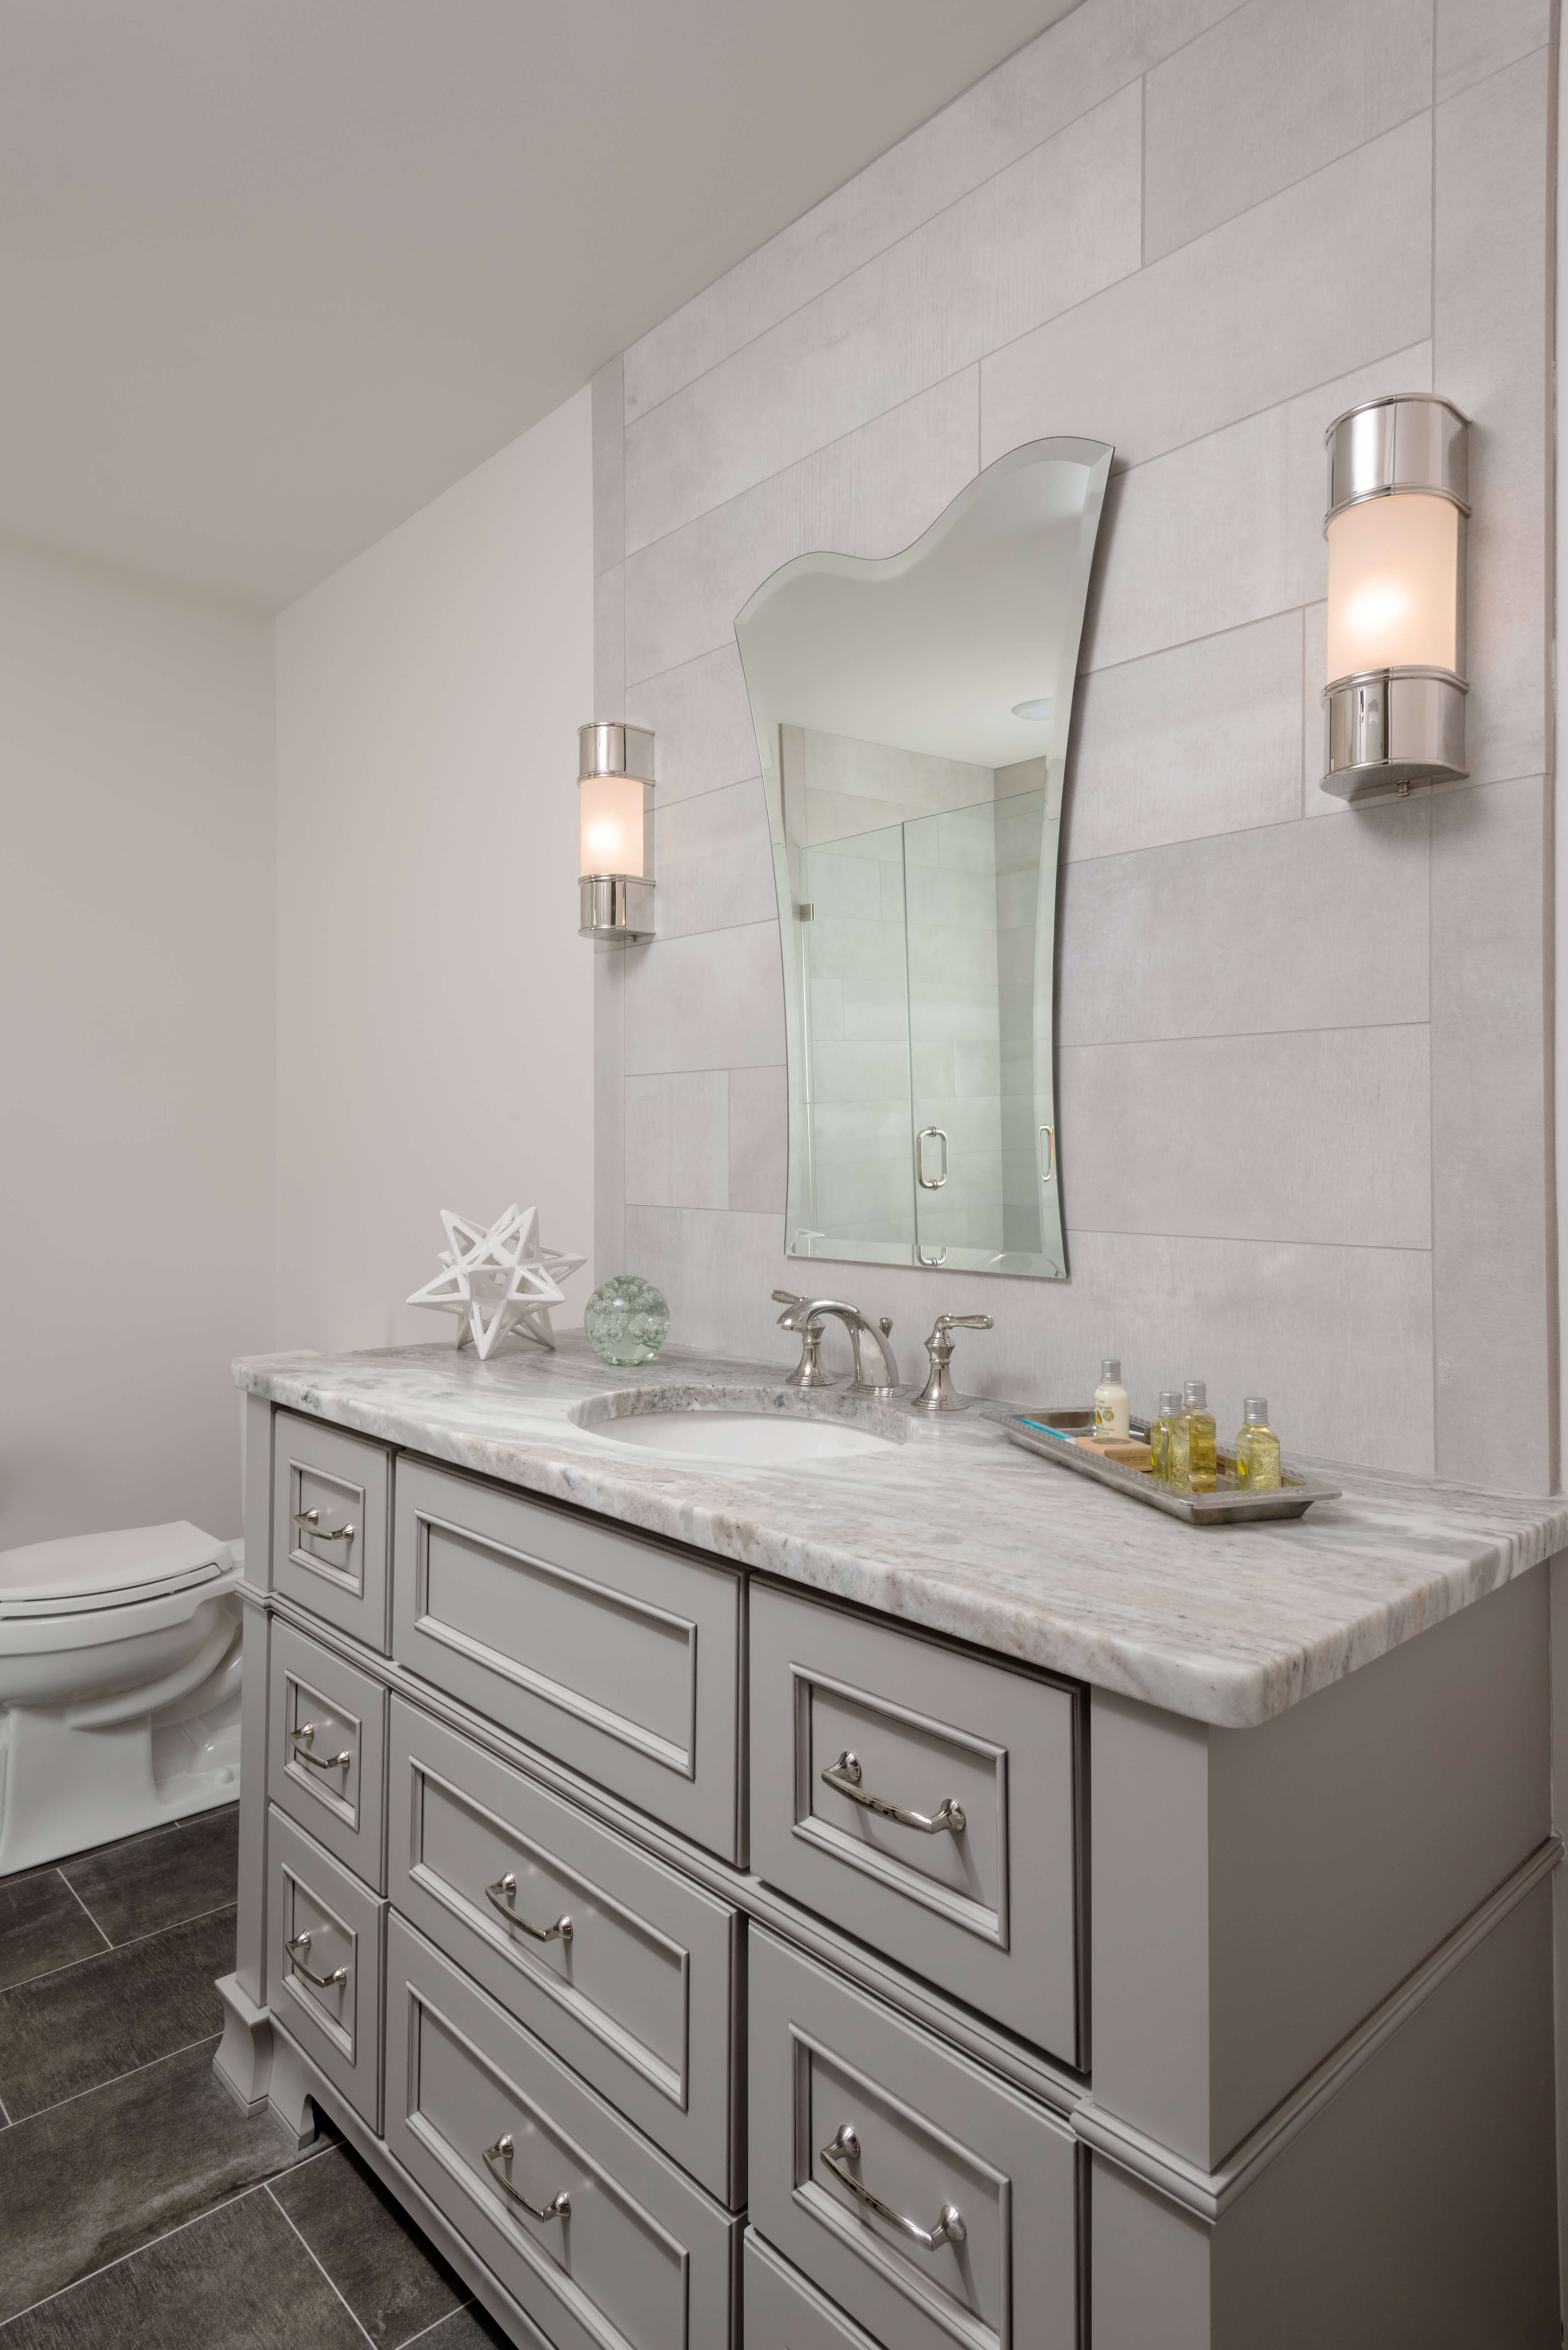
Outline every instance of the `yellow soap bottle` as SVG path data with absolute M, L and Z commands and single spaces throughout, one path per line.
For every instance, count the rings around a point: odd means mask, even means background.
M 1199 1379 L 1185 1382 L 1181 1425 L 1186 1437 L 1188 1487 L 1195 1492 L 1213 1492 L 1217 1487 L 1217 1424 L 1206 1403 L 1206 1383 Z
M 1267 1423 L 1268 1405 L 1265 1398 L 1247 1397 L 1244 1404 L 1245 1422 L 1236 1440 L 1236 1468 L 1238 1482 L 1251 1491 L 1280 1490 L 1282 1482 L 1280 1440 Z
M 1173 1446 L 1180 1423 L 1181 1398 L 1177 1390 L 1163 1390 L 1159 1396 L 1158 1417 L 1150 1430 L 1151 1471 L 1156 1479 L 1169 1483 L 1185 1483 L 1185 1447 L 1181 1452 L 1182 1472 L 1179 1478 L 1173 1475 Z

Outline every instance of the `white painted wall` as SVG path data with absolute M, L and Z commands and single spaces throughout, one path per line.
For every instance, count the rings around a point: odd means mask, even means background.
M 589 1251 L 593 1197 L 593 951 L 576 937 L 576 730 L 593 712 L 590 397 L 586 390 L 282 614 L 278 623 L 278 1346 L 333 1349 L 441 1338 L 453 1326 L 400 1302 L 435 1270 L 441 1207 L 490 1218 L 514 1201 L 538 1203 L 552 1244 Z M 574 1277 L 558 1325 L 579 1325 L 592 1267 Z
M 0 1547 L 109 1527 L 187 1517 L 223 1537 L 240 1531 L 238 1453 L 230 1357 L 271 1343 L 273 1063 L 273 640 L 267 618 L 0 543 L 0 961 L 4 1343 L 0 1347 Z

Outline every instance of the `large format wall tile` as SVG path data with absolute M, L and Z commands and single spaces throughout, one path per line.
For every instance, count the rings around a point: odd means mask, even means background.
M 1431 98 L 1431 0 L 1251 0 L 1151 72 L 1147 82 L 1146 255 L 1153 259 L 1376 137 L 1428 105 Z M 1352 250 L 1343 256 L 1348 271 L 1359 261 Z
M 625 1065 L 628 1075 L 682 1069 L 710 1069 L 782 1063 L 784 1056 L 783 980 L 777 924 L 775 920 L 672 939 L 627 950 Z
M 736 1069 L 730 1072 L 729 1204 L 732 1209 L 783 1216 L 785 1205 L 788 1138 L 787 1070 L 782 1066 Z
M 729 1203 L 729 1074 L 722 1069 L 628 1077 L 626 1084 L 626 1197 L 628 1204 L 724 1209 Z
M 1235 0 L 1099 0 L 1074 11 L 644 337 L 626 353 L 626 416 L 629 423 L 807 303 L 1114 93 L 1135 84 L 1145 71 L 1231 11 Z
M 591 413 L 595 560 L 596 577 L 622 562 L 626 552 L 625 510 L 624 363 L 619 355 L 596 372 L 591 384 Z
M 1266 1036 L 1274 1032 L 1407 1024 L 1428 1018 L 1428 806 L 1415 797 L 1357 814 L 1351 825 L 1297 823 L 1073 864 L 1064 874 L 1060 923 L 1062 979 L 1058 1034 L 1063 1046 L 1181 1036 Z
M 1551 34 L 1552 0 L 1436 0 L 1436 98 L 1438 103 L 1547 44 Z
M 1074 1226 L 1114 1232 L 1426 1250 L 1432 1241 L 1428 1027 L 1424 1022 L 1410 1025 L 1064 1048 L 1058 1060 L 1058 1135 L 1065 1211 Z
M 1064 814 L 1064 857 L 1080 859 L 1286 822 L 1301 813 L 1302 622 L 1293 612 L 1081 677 L 1077 685 Z
M 1061 132 L 630 426 L 627 437 L 627 546 L 632 553 L 850 432 L 1138 266 L 1141 103 L 1133 87 Z
M 630 1267 L 659 1287 L 670 1305 L 672 1341 L 776 1363 L 782 1376 L 798 1359 L 799 1341 L 776 1329 L 779 1306 L 770 1300 L 774 1286 L 801 1286 L 782 1254 L 783 1223 L 779 1214 L 636 1207 L 628 1211 L 628 1250 Z
M 971 367 L 635 555 L 627 565 L 627 680 L 633 685 L 733 641 L 734 619 L 753 591 L 778 567 L 800 553 L 824 547 L 875 557 L 897 552 L 922 533 L 977 470 L 979 370 Z
M 1322 598 L 1327 581 L 1323 522 L 1325 501 L 1324 430 L 1336 415 L 1359 400 L 1392 391 L 1429 389 L 1430 350 L 1422 346 L 1372 365 L 1112 478 L 1106 508 L 1106 546 L 1085 633 L 1085 666 L 1103 667 Z
M 742 781 L 760 773 L 759 756 L 738 649 L 732 641 L 659 676 L 644 679 L 626 695 L 626 716 L 632 723 L 653 730 L 659 808 Z
M 776 916 L 776 898 L 765 802 L 761 779 L 756 776 L 693 799 L 677 799 L 658 806 L 655 827 L 656 927 L 660 940 L 701 931 L 765 921 Z
M 1550 1336 L 1545 905 L 1543 880 L 1547 820 L 1542 783 L 1533 779 L 1439 795 L 1432 803 L 1434 1221 L 1438 1464 L 1443 1475 L 1544 1493 L 1552 1484 L 1552 1400 L 1546 1369 Z
M 1425 114 L 1104 291 L 983 359 L 981 372 L 982 462 L 987 463 L 1030 439 L 1054 433 L 1091 433 L 1115 443 L 1119 463 L 1139 463 L 1425 338 L 1430 330 L 1431 119 Z M 1376 304 L 1345 300 L 1345 255 L 1350 252 L 1380 289 Z
M 1542 49 L 1438 109 L 1433 382 L 1471 417 L 1468 564 L 1467 738 L 1470 774 L 1479 782 L 1539 774 L 1546 765 L 1547 440 L 1551 404 L 1547 318 L 1549 60 Z

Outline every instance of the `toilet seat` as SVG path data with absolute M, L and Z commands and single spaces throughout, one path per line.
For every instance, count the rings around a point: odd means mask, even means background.
M 0 1553 L 0 1620 L 30 1620 L 121 1607 L 182 1592 L 228 1575 L 234 1563 L 228 1547 L 185 1521 L 160 1525 L 115 1531 L 32 1544 Z

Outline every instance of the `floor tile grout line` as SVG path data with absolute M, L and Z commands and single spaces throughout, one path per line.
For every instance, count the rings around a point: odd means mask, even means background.
M 348 2314 L 351 2324 L 369 2344 L 374 2342 L 368 2328 L 363 2324 L 319 2257 L 273 2190 L 272 2181 L 264 2183 L 264 2190 L 285 2222 L 294 2234 Z
M 61 1867 L 56 1872 L 96 1931 L 99 1933 L 106 1950 L 115 1947 L 88 1908 L 79 1892 Z M 65 1970 L 63 1969 L 45 1970 L 43 1974 L 27 1979 L 30 1982 L 45 1980 L 47 1974 Z M 101 1956 L 102 1952 L 93 1952 L 87 1956 Z M 68 1965 L 81 1963 L 77 1960 L 65 1962 Z M 19 1988 L 22 1986 L 10 1986 L 6 1988 Z
M 468 2294 L 452 2310 L 444 2314 L 418 2334 L 410 2337 L 399 2346 L 399 2350 L 416 2350 L 417 2344 L 426 2341 L 462 2310 L 482 2306 L 474 2294 Z
M 265 2182 L 258 2181 L 143 2242 L 19 2311 L 0 2324 L 0 2340 L 10 2326 L 75 2291 L 171 2239 L 202 2224 L 264 2189 Z
M 105 1949 L 87 1954 L 0 1991 L 0 2002 L 9 1999 L 13 1994 L 101 1960 L 108 1955 L 117 1954 L 183 1929 L 188 1926 L 237 1908 L 237 1901 L 229 1900 L 212 1908 L 130 1938 L 120 1943 L 110 1942 L 105 1936 Z M 82 1903 L 84 1913 L 100 1934 L 104 1931 Z
M 220 2031 L 206 2034 L 115 2075 L 13 2120 L 12 2127 L 22 2127 L 30 2122 L 58 2111 L 67 2106 L 97 2094 L 101 2090 L 130 2079 L 141 2073 L 200 2047 L 217 2044 L 223 2036 Z

